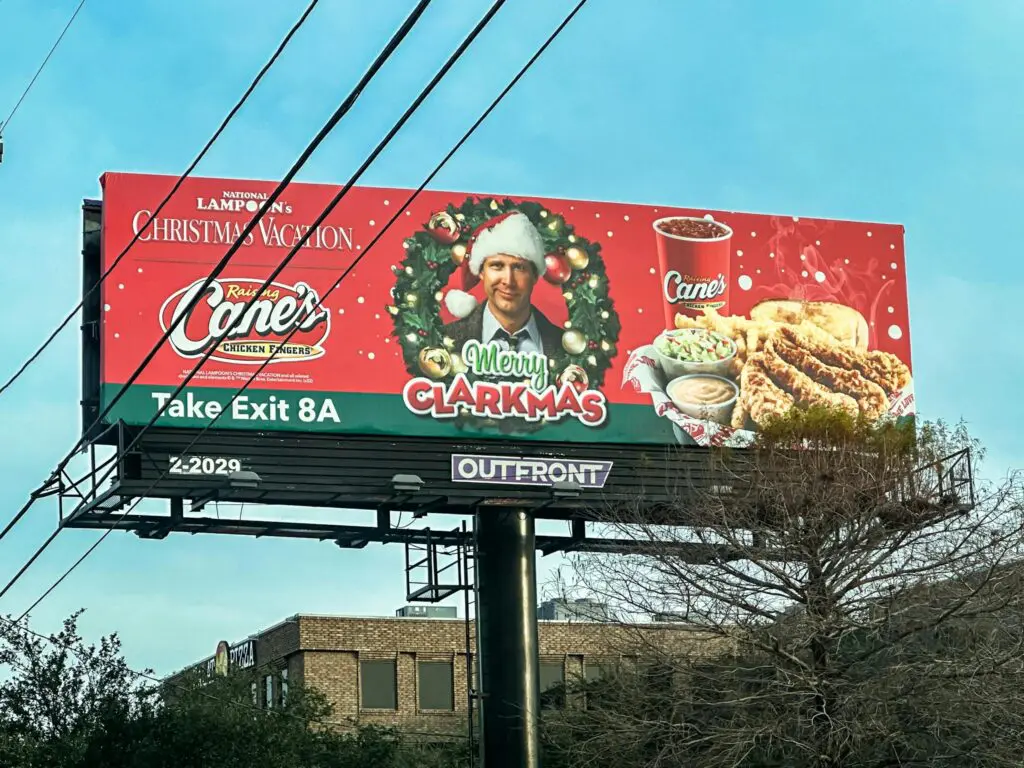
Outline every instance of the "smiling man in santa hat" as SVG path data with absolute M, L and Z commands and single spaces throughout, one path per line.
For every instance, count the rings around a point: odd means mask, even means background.
M 474 307 L 467 314 L 463 308 L 468 298 L 471 306 L 476 300 L 458 291 L 458 301 L 447 302 L 455 315 L 465 315 L 444 326 L 445 333 L 454 340 L 454 349 L 461 353 L 464 344 L 472 339 L 485 343 L 495 340 L 505 349 L 521 352 L 553 353 L 561 343 L 561 330 L 530 304 L 532 291 L 545 267 L 544 247 L 540 234 L 526 215 L 516 210 L 494 218 L 482 225 L 475 234 L 467 256 L 469 270 L 481 280 L 487 301 Z

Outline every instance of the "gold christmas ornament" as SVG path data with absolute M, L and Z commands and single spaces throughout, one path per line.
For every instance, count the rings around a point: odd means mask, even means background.
M 566 352 L 574 355 L 581 354 L 586 348 L 587 344 L 587 340 L 584 334 L 578 330 L 569 330 L 562 334 L 562 345 Z
M 566 249 L 566 254 L 572 267 L 578 270 L 585 269 L 589 264 L 589 255 L 584 249 L 574 246 Z
M 551 216 L 547 223 L 547 227 L 551 232 L 556 232 L 563 227 L 565 223 L 564 218 L 560 215 L 556 214 L 556 215 Z
M 467 251 L 465 244 L 458 243 L 451 248 L 452 257 L 456 264 L 461 265 L 465 259 Z
M 450 354 L 451 364 L 451 368 L 452 372 L 458 374 L 467 372 L 468 368 L 460 355 L 456 354 Z
M 452 368 L 452 360 L 450 355 L 445 349 L 438 347 L 428 347 L 420 351 L 418 360 L 421 371 L 426 375 L 432 378 L 437 379 L 443 378 L 451 372 Z

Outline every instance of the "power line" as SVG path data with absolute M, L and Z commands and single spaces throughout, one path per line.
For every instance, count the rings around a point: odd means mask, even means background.
M 28 94 L 49 60 L 80 11 L 85 4 L 85 0 L 81 0 L 79 4 L 33 77 L 5 121 L 0 124 L 0 132 L 7 127 L 25 98 Z
M 52 343 L 84 305 L 85 301 L 100 287 L 129 251 L 149 228 L 152 223 L 209 151 L 254 91 L 267 72 L 276 62 L 293 37 L 306 20 L 320 0 L 312 0 L 300 18 L 292 27 L 235 105 L 221 123 L 214 134 L 176 182 L 170 191 L 151 214 L 129 243 L 113 261 L 94 286 L 87 291 L 79 302 L 53 331 L 45 341 L 0 388 L 0 396 L 15 383 Z
M 398 219 L 465 143 L 584 6 L 588 0 L 579 0 L 578 3 L 458 141 L 371 241 L 363 251 L 324 294 L 317 303 L 317 308 L 332 293 Z M 145 498 L 168 473 L 165 469 L 140 498 L 127 508 L 81 556 L 31 605 L 24 611 L 19 621 L 30 613 L 70 575 Z M 217 421 L 230 405 L 258 376 L 283 346 L 289 341 L 297 329 L 293 329 L 279 346 L 271 354 L 232 397 L 229 402 L 189 443 L 181 453 L 186 453 Z M 58 527 L 33 559 L 51 542 L 62 529 Z M 0 598 L 7 592 L 20 574 L 0 593 Z
M 272 194 L 263 203 L 260 209 L 205 280 L 203 284 L 113 398 L 87 429 L 44 484 L 34 492 L 0 535 L 0 540 L 18 522 L 65 468 L 73 455 L 84 445 L 88 432 L 103 420 L 142 372 L 176 328 L 202 299 L 207 289 L 255 227 L 258 220 L 274 203 L 308 157 L 355 101 L 369 81 L 423 12 L 431 0 L 420 0 L 419 4 L 336 113 L 331 118 Z M 413 102 L 398 121 L 316 220 L 245 305 L 242 312 L 230 323 L 226 333 L 243 322 L 247 312 L 259 299 L 261 295 L 304 245 L 324 220 L 394 137 L 505 2 L 497 0 Z M 130 450 L 157 420 L 198 372 L 216 349 L 211 346 L 164 403 L 124 450 Z M 9 588 L 53 540 L 62 528 L 58 527 L 0 593 L 1 599 Z
M 161 347 L 202 298 L 209 286 L 226 266 L 234 254 L 317 148 L 355 104 L 364 89 L 406 36 L 429 5 L 432 0 L 419 0 L 416 6 L 371 65 L 354 88 L 305 149 L 228 250 L 204 281 L 202 287 L 161 337 L 110 402 L 83 433 L 74 446 L 61 461 L 48 480 L 31 494 L 29 500 L 0 533 L 0 540 L 19 522 L 32 506 L 60 476 L 69 461 L 85 444 L 87 434 L 103 420 L 155 356 Z M 158 410 L 153 419 L 143 432 L 157 420 L 174 397 L 187 385 L 212 353 L 212 347 L 193 369 L 168 401 Z M 246 306 L 246 311 L 260 297 L 257 293 Z M 284 263 L 294 255 L 296 248 L 288 256 Z M 241 322 L 244 312 L 235 322 Z M 140 432 L 131 445 L 137 442 Z M 378 152 L 384 148 L 378 145 Z

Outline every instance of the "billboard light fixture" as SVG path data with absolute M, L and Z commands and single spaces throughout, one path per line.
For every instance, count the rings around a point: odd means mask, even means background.
M 410 474 L 396 474 L 391 479 L 391 484 L 393 491 L 401 493 L 417 493 L 423 489 L 424 481 L 418 475 Z
M 259 474 L 250 470 L 242 470 L 233 472 L 228 475 L 228 483 L 231 488 L 257 488 L 262 480 Z
M 574 498 L 578 498 L 581 492 L 581 488 L 580 484 L 574 481 L 560 481 L 552 484 L 551 489 L 552 496 L 559 499 Z

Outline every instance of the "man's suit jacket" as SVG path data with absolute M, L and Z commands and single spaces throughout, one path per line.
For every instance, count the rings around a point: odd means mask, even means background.
M 479 303 L 471 313 L 464 318 L 453 321 L 444 326 L 444 333 L 454 340 L 453 351 L 461 355 L 463 345 L 471 339 L 482 341 L 481 337 L 483 332 L 483 315 L 487 302 Z M 551 358 L 561 347 L 562 330 L 552 323 L 538 310 L 534 307 L 532 311 L 541 337 L 540 342 L 543 347 L 544 354 Z

